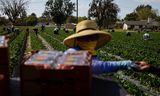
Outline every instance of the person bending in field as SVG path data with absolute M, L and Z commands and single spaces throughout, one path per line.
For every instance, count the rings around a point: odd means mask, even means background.
M 146 32 L 143 36 L 144 40 L 149 40 L 150 38 L 150 37 L 149 33 Z
M 45 25 L 43 23 L 41 26 L 41 30 L 43 33 L 45 29 Z
M 92 73 L 95 74 L 100 74 L 108 72 L 115 72 L 121 69 L 135 70 L 139 71 L 143 71 L 149 69 L 150 65 L 151 64 L 148 64 L 144 61 L 139 61 L 135 62 L 130 60 L 118 61 L 104 61 L 100 60 L 99 56 L 96 53 L 96 49 L 97 49 L 103 46 L 108 42 L 110 41 L 112 37 L 111 34 L 110 34 L 106 32 L 97 30 L 96 28 L 97 26 L 95 22 L 91 20 L 84 20 L 77 24 L 76 29 L 76 33 L 71 35 L 64 39 L 63 43 L 68 47 L 69 47 L 69 49 L 65 51 L 65 54 L 72 52 L 83 50 L 87 50 L 91 52 L 92 54 Z
M 33 30 L 36 35 L 37 37 L 38 35 L 38 28 L 33 28 Z

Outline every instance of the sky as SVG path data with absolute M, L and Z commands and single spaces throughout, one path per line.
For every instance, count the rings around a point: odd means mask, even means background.
M 152 8 L 157 9 L 158 9 L 159 13 L 160 16 L 160 0 L 114 0 L 114 4 L 115 3 L 119 6 L 120 10 L 119 14 L 118 15 L 119 18 L 122 19 L 127 15 L 125 14 L 128 14 L 134 11 L 134 10 L 138 5 L 143 4 L 148 4 L 152 6 Z M 37 16 L 40 17 L 44 11 L 45 7 L 45 3 L 49 0 L 30 0 L 28 5 L 27 10 L 28 15 L 29 15 L 34 12 L 34 14 L 35 12 Z M 88 11 L 89 7 L 89 3 L 93 0 L 78 0 L 78 6 L 79 6 L 78 11 L 78 15 L 81 16 L 87 16 Z M 72 2 L 76 2 L 77 0 L 71 0 Z M 76 12 L 74 12 L 73 15 L 76 16 Z

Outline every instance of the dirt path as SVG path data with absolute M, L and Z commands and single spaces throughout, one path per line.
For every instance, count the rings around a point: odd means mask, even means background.
M 20 66 L 17 66 L 14 73 L 13 72 L 13 76 L 14 77 L 10 78 L 10 93 L 9 91 L 10 95 L 11 96 L 20 96 L 20 89 L 21 91 L 20 86 L 20 71 L 19 73 L 20 69 Z M 31 49 L 31 39 L 29 34 L 27 38 L 27 43 L 25 53 L 28 53 Z
M 47 50 L 54 50 L 51 46 L 44 38 L 39 35 L 38 36 L 41 40 L 44 46 L 45 46 Z
M 21 91 L 20 86 L 20 78 L 18 77 L 14 77 L 16 78 L 11 78 L 10 81 L 10 93 L 9 91 L 10 95 L 11 96 L 21 96 L 20 93 L 20 89 Z
M 31 51 L 32 46 L 31 48 L 31 39 L 30 34 L 27 38 L 27 46 L 26 51 L 27 53 L 30 49 Z
M 96 76 L 92 76 L 91 91 L 91 96 L 129 96 L 125 89 L 116 81 L 111 78 L 112 77 L 107 77 L 107 78 L 100 75 L 99 76 L 95 75 Z

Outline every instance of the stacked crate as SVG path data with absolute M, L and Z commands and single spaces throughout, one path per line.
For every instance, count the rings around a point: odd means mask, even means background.
M 64 60 L 70 60 L 74 58 L 60 58 L 60 63 L 58 63 L 59 65 L 53 67 L 46 67 L 46 65 L 44 64 L 22 64 L 21 67 L 21 95 L 24 96 L 90 96 L 91 79 L 91 75 L 90 66 L 91 58 L 86 60 L 88 60 L 88 62 L 83 62 L 84 63 L 82 64 L 76 65 L 66 61 Z M 66 55 L 62 57 L 67 57 L 67 55 Z M 87 52 L 83 54 L 88 54 Z M 87 56 L 90 57 L 91 57 L 91 55 Z M 79 62 L 79 63 L 83 63 L 81 62 Z M 66 63 L 68 64 L 65 64 Z M 84 64 L 85 63 L 87 64 Z
M 9 49 L 6 38 L 5 36 L 0 36 L 0 96 L 8 96 L 9 90 Z

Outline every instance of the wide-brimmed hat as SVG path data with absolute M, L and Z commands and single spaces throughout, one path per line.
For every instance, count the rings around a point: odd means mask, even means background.
M 95 35 L 93 34 L 98 35 L 99 35 L 99 39 L 97 40 L 97 44 L 96 49 L 101 47 L 102 46 L 106 43 L 110 41 L 111 40 L 111 36 L 110 33 L 98 30 L 97 30 L 96 26 L 97 27 L 96 23 L 92 20 L 84 20 L 77 24 L 76 29 L 76 33 L 71 35 L 64 39 L 63 43 L 67 46 L 70 47 L 76 47 L 75 44 L 75 42 L 76 38 L 90 35 Z

